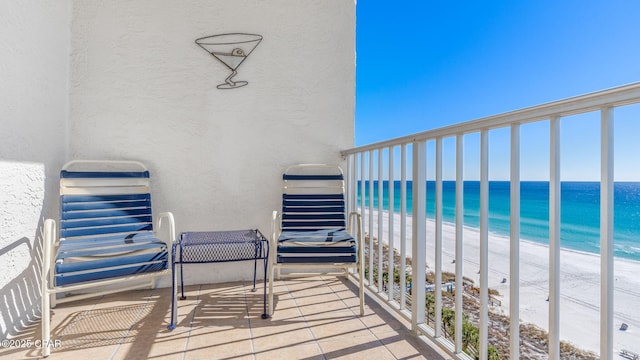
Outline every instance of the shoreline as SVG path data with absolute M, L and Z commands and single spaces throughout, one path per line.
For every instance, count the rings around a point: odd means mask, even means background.
M 599 352 L 600 310 L 600 255 L 561 247 L 560 254 L 561 269 L 560 282 L 561 291 L 560 312 L 560 338 L 582 349 Z M 535 241 L 520 239 L 520 319 L 522 323 L 532 323 L 548 332 L 548 295 L 549 273 L 548 268 L 549 246 Z M 614 257 L 614 350 L 618 352 L 623 349 L 640 353 L 640 313 L 636 310 L 640 302 L 640 261 Z M 510 254 L 509 237 L 489 232 L 489 288 L 499 291 L 501 296 L 496 296 L 502 303 L 501 312 L 507 315 L 509 311 L 509 264 Z M 468 226 L 463 226 L 463 276 L 470 278 L 479 286 L 479 229 Z M 442 271 L 455 272 L 455 264 L 451 262 L 455 257 L 455 223 L 442 222 Z M 427 271 L 433 271 L 435 256 L 435 220 L 426 218 L 427 238 Z M 378 234 L 377 211 L 373 211 L 373 236 L 388 244 L 389 211 L 383 211 L 383 235 Z M 394 248 L 400 250 L 400 214 L 394 213 Z M 407 214 L 407 258 L 411 257 L 411 216 Z M 626 331 L 618 330 L 623 322 L 629 326 Z M 366 217 L 367 226 L 363 230 L 368 233 L 368 217 Z M 368 215 L 367 208 L 362 217 Z M 507 283 L 502 283 L 503 278 L 507 279 Z
M 563 247 L 561 243 L 561 249 L 563 250 L 580 253 L 587 255 L 599 256 L 601 254 L 584 250 L 575 249 L 567 247 Z M 637 259 L 626 257 L 619 256 L 614 253 L 614 257 L 617 261 L 619 259 L 637 263 L 640 264 L 640 254 Z M 537 244 L 549 247 L 549 244 L 544 242 L 523 238 L 521 236 L 520 241 L 523 242 L 528 242 L 533 244 Z M 509 239 L 509 235 L 490 230 L 489 231 L 489 236 L 500 237 Z M 475 230 L 479 231 L 479 227 L 474 227 L 474 226 L 466 224 L 462 226 L 471 230 Z M 455 222 L 443 221 L 443 226 L 446 224 L 453 226 L 455 226 Z M 427 222 L 431 221 L 435 221 L 435 218 L 426 217 Z M 411 219 L 411 214 L 407 212 L 407 219 Z M 384 209 L 383 212 L 384 214 L 388 214 L 388 210 Z M 373 213 L 377 213 L 377 209 L 374 209 Z M 399 227 L 399 220 L 395 224 Z M 399 213 L 395 213 L 393 214 L 399 216 Z M 368 208 L 364 211 L 368 213 Z M 374 219 L 374 223 L 378 220 L 376 219 L 378 218 Z M 640 241 L 638 245 L 640 248 Z

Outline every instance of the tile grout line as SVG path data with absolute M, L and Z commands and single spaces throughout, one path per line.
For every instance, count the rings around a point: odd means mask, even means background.
M 396 321 L 398 322 L 403 332 L 404 331 L 410 331 L 411 325 L 409 321 L 401 316 L 388 304 L 387 304 L 379 298 L 375 296 L 376 294 L 369 288 L 365 286 L 365 297 L 367 297 L 367 292 L 372 292 L 368 295 L 375 305 L 379 307 L 380 311 L 390 316 Z M 416 336 L 412 338 L 422 341 L 421 342 L 425 345 L 437 352 L 444 359 L 453 359 L 450 357 L 448 357 L 442 353 L 438 352 L 438 348 L 436 344 L 432 342 L 427 343 L 423 340 L 419 340 L 421 336 Z M 393 356 L 398 359 L 394 352 L 392 352 L 386 344 L 382 343 L 379 336 L 373 332 L 372 333 Z M 377 313 L 377 311 L 370 307 L 371 312 Z M 351 279 L 347 279 L 347 281 L 351 281 L 351 283 L 355 283 Z M 395 332 L 400 333 L 399 330 Z
M 345 299 L 336 292 L 333 288 L 331 284 L 327 284 L 330 289 L 336 296 L 345 307 L 345 308 L 349 310 L 353 315 L 363 326 L 364 327 L 375 336 L 368 325 L 366 325 L 362 319 L 362 318 L 367 315 L 359 316 L 352 308 L 352 306 L 350 306 L 346 303 Z M 345 281 L 350 281 L 349 279 L 345 279 Z M 347 286 L 346 288 L 350 291 L 350 290 Z M 366 295 L 365 293 L 365 297 L 366 299 Z M 366 308 L 366 303 L 365 306 Z M 359 313 L 359 308 L 358 311 Z
M 359 316 L 352 308 L 352 307 L 347 304 L 343 297 L 338 294 L 333 288 L 331 284 L 327 284 L 330 289 L 338 298 L 343 304 L 353 315 L 372 336 L 379 342 L 381 346 L 385 348 L 390 355 L 395 359 L 398 359 L 396 355 L 388 348 L 386 344 L 383 343 L 378 335 L 372 331 L 370 327 L 362 321 L 362 317 L 367 315 Z M 345 281 L 350 282 L 349 278 L 345 278 Z M 326 279 L 323 275 L 321 278 Z M 366 292 L 365 297 L 366 299 Z M 365 306 L 366 308 L 366 303 Z
M 311 336 L 321 355 L 324 360 L 328 360 L 321 346 L 319 341 L 316 337 L 311 328 L 305 316 L 300 309 L 300 306 L 296 300 L 296 298 L 292 295 L 290 290 L 284 279 L 279 280 L 282 282 L 290 296 L 302 318 L 305 325 L 305 327 Z
M 253 331 L 248 302 L 246 288 L 245 280 L 243 278 L 242 283 L 242 287 L 244 299 L 245 307 L 245 314 L 248 324 L 249 333 L 250 337 L 250 348 L 252 356 L 254 360 L 256 359 L 256 354 L 255 350 L 254 341 Z
M 84 315 L 70 323 L 69 324 L 65 329 L 61 328 L 60 329 L 60 333 L 64 335 L 64 330 L 71 329 L 77 326 L 77 322 L 79 322 L 86 318 L 86 315 Z M 105 295 L 102 295 L 92 300 L 95 300 L 92 304 L 89 309 L 89 311 L 93 310 L 100 302 L 99 300 L 103 299 Z M 53 324 L 53 317 L 55 314 L 55 308 L 49 309 L 49 311 L 54 311 L 54 314 L 50 314 L 50 323 Z M 50 330 L 51 334 L 52 339 L 54 334 L 51 332 L 56 328 L 52 326 Z M 62 321 L 59 325 L 57 326 L 62 326 Z
M 187 332 L 187 335 L 183 351 L 182 352 L 182 359 L 185 360 L 188 349 L 190 338 L 192 331 L 193 322 L 195 317 L 195 312 L 196 314 L 195 307 L 193 312 L 192 310 L 191 318 L 189 322 L 189 328 Z M 200 299 L 202 288 L 202 287 L 201 283 L 198 287 L 197 295 L 195 300 L 194 303 L 196 307 Z M 178 311 L 178 309 L 175 310 Z
M 120 339 L 110 358 L 110 359 L 114 359 L 116 355 L 121 348 L 129 334 L 131 333 L 133 328 L 143 316 L 143 313 L 144 309 L 140 309 L 137 314 L 136 319 L 129 327 L 126 332 Z M 144 304 L 146 305 L 149 303 L 155 289 L 149 289 L 149 291 L 147 295 L 147 298 Z

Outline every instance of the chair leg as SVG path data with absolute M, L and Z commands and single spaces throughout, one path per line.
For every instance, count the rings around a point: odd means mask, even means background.
M 41 293 L 41 305 L 42 327 L 41 337 L 42 353 L 43 358 L 50 356 L 50 348 L 48 345 L 50 341 L 50 328 L 51 314 L 50 310 L 52 305 L 55 305 L 55 292 L 49 290 L 54 283 L 52 246 L 55 237 L 56 229 L 55 220 L 47 219 L 44 224 L 43 255 Z
M 358 274 L 359 280 L 359 292 L 360 310 L 360 316 L 364 316 L 364 280 L 363 282 L 364 273 L 360 272 L 359 276 Z
M 50 354 L 50 347 L 45 345 L 50 342 L 50 299 L 53 294 L 49 294 L 48 287 L 48 273 L 47 269 L 43 269 L 42 286 L 41 292 L 42 294 L 41 304 L 42 326 L 41 341 L 42 339 L 42 356 L 47 358 Z
M 56 293 L 51 293 L 47 292 L 47 293 L 49 297 L 49 309 L 53 309 L 57 306 L 56 297 Z M 54 270 L 52 269 L 48 269 L 46 270 L 49 272 L 48 283 L 47 287 L 48 286 L 52 284 L 54 284 L 54 276 L 53 274 Z M 51 261 L 47 264 L 51 264 L 54 262 L 52 261 Z M 45 293 L 43 291 L 43 297 Z M 45 279 L 44 276 L 43 279 Z
M 253 287 L 251 291 L 254 292 L 256 292 L 257 291 L 256 284 L 257 264 L 258 259 L 257 261 L 258 256 L 257 255 L 253 255 L 255 256 L 254 263 L 253 283 Z M 266 274 L 265 275 L 266 277 Z
M 358 269 L 359 275 L 358 273 L 359 282 L 360 312 L 360 316 L 364 316 L 364 260 L 363 262 L 364 256 L 364 252 L 363 247 L 360 247 L 359 251 L 360 253 L 358 265 Z
M 267 295 L 266 291 L 267 286 L 268 266 L 269 263 L 268 258 L 264 260 L 264 272 L 263 293 L 263 313 L 261 317 L 263 319 L 267 319 L 271 316 L 267 313 Z
M 274 266 L 272 265 L 270 266 L 269 283 L 269 300 L 268 302 L 269 306 L 268 315 L 272 317 L 274 310 L 274 293 L 273 289 L 274 273 Z
M 176 270 L 175 261 L 172 261 L 171 268 L 172 283 L 171 314 L 171 318 L 170 323 L 167 328 L 171 330 L 175 329 L 177 325 L 177 297 L 178 293 L 177 288 L 177 275 Z

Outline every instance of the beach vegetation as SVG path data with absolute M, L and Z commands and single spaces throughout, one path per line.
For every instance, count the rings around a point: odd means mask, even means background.
M 479 301 L 479 290 L 470 279 L 465 278 L 465 295 L 463 303 L 463 322 L 462 341 L 463 351 L 475 359 L 479 359 L 479 329 L 478 325 Z M 489 289 L 490 300 L 496 311 L 489 311 L 489 344 L 487 352 L 488 360 L 500 360 L 503 354 L 509 354 L 509 330 L 510 322 L 508 317 L 497 313 L 502 306 L 500 301 L 495 298 L 501 295 L 496 289 Z M 544 358 L 548 353 L 548 335 L 546 331 L 532 324 L 520 324 L 520 331 L 521 344 L 520 349 L 520 359 L 535 359 Z M 442 311 L 442 325 L 444 336 L 450 340 L 454 340 L 455 326 L 455 312 L 452 308 L 454 303 L 455 288 L 451 293 L 443 290 L 442 295 L 443 306 Z M 561 341 L 560 348 L 561 358 L 565 359 L 590 360 L 599 358 L 595 353 L 579 349 L 572 344 Z M 427 291 L 425 295 L 426 319 L 427 325 L 435 321 L 435 294 L 431 291 Z M 407 288 L 406 306 L 411 304 L 411 274 L 405 273 Z M 442 277 L 442 283 L 455 282 L 455 273 L 443 272 Z M 400 270 L 394 266 L 394 283 L 399 291 L 404 291 L 399 288 L 400 282 Z M 386 287 L 388 276 L 388 265 L 386 260 L 383 264 L 383 277 Z M 432 272 L 427 272 L 426 277 L 428 284 L 434 284 L 436 275 Z M 365 276 L 367 279 L 369 274 L 368 261 L 368 252 L 365 248 Z M 377 284 L 378 274 L 378 268 L 374 266 L 373 271 L 374 284 Z M 396 254 L 393 259 L 396 264 L 400 264 L 400 257 Z M 374 251 L 374 264 L 377 264 L 377 251 Z M 411 266 L 411 261 L 408 257 L 404 266 Z M 369 239 L 365 236 L 365 246 L 369 246 Z M 374 238 L 373 246 L 378 246 L 378 240 Z M 388 248 L 384 248 L 385 255 Z M 400 296 L 397 292 L 395 296 Z M 399 297 L 395 299 L 399 301 Z
M 493 346 L 489 346 L 488 349 L 488 359 L 491 360 L 500 360 L 500 354 L 497 348 Z M 476 356 L 476 359 L 479 359 L 479 356 Z
M 442 322 L 443 330 L 447 333 L 454 333 L 455 319 L 455 314 L 454 310 L 449 309 L 445 307 L 443 307 L 441 312 L 442 316 Z
M 425 299 L 425 304 L 427 312 L 427 324 L 431 323 L 430 322 L 430 319 L 435 316 L 435 296 L 434 294 L 430 292 L 426 294 Z
M 469 322 L 465 315 L 465 317 L 463 320 L 462 341 L 463 347 L 463 351 L 468 353 L 472 350 L 476 352 L 478 348 L 479 342 L 479 329 Z

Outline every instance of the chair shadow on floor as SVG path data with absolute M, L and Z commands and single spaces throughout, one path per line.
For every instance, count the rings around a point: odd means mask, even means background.
M 212 353 L 218 359 L 326 359 L 342 357 L 370 357 L 374 354 L 387 354 L 386 359 L 394 348 L 402 348 L 395 358 L 410 358 L 424 354 L 431 359 L 442 358 L 433 355 L 399 322 L 368 297 L 365 316 L 359 316 L 358 287 L 348 279 L 332 277 L 319 279 L 291 279 L 278 283 L 274 298 L 277 311 L 272 319 L 262 319 L 263 299 L 261 292 L 251 292 L 251 281 L 219 284 L 189 285 L 185 290 L 188 299 L 178 302 L 178 326 L 172 332 L 166 328 L 170 320 L 171 288 L 134 290 L 59 305 L 52 310 L 52 340 L 59 341 L 61 346 L 52 348 L 52 355 L 60 359 L 80 358 L 99 359 L 182 359 L 212 358 Z M 14 349 L 0 353 L 3 359 L 40 358 L 40 349 Z M 39 323 L 35 323 L 14 339 L 38 339 L 41 329 Z
M 52 354 L 62 354 L 70 352 L 76 357 L 91 356 L 91 354 L 110 352 L 115 353 L 121 345 L 127 344 L 138 353 L 144 353 L 145 349 L 149 350 L 157 340 L 156 336 L 144 336 L 152 332 L 156 334 L 166 321 L 165 317 L 170 302 L 167 297 L 170 293 L 170 289 L 154 289 L 124 292 L 62 304 L 51 310 L 53 328 L 51 340 L 49 344 Z M 13 339 L 34 342 L 40 338 L 42 324 L 38 321 Z M 16 358 L 39 358 L 41 354 L 39 347 L 33 346 L 15 352 Z

